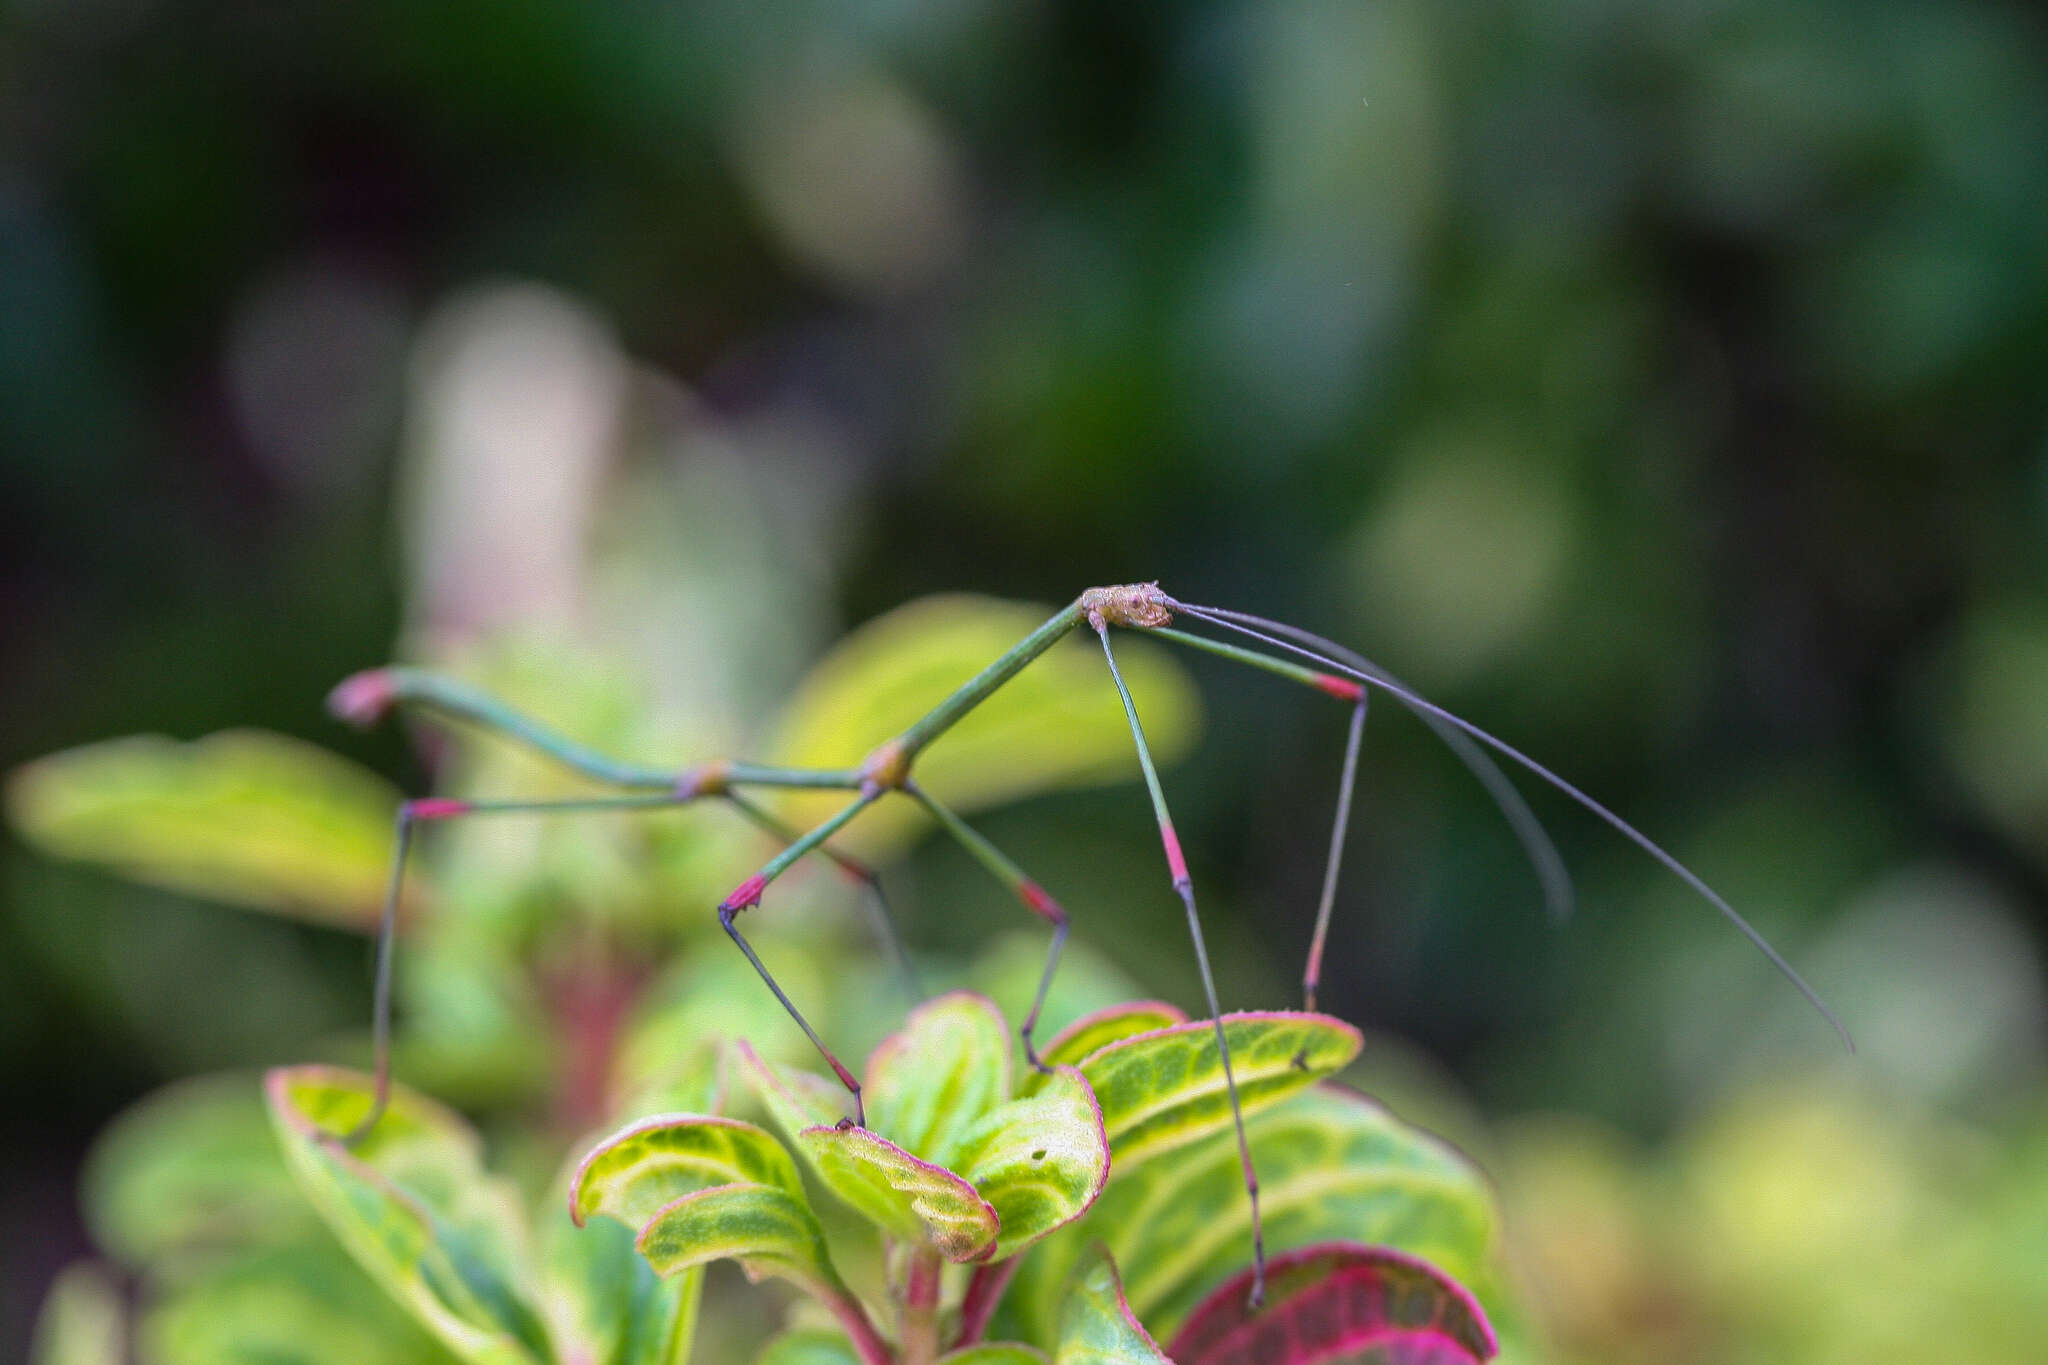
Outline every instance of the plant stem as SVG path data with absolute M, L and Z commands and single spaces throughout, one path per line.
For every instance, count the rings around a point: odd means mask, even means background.
M 962 1302 L 960 1331 L 951 1348 L 955 1350 L 977 1343 L 986 1331 L 990 1320 L 1021 1263 L 1021 1256 L 1012 1256 L 998 1263 L 977 1267 L 970 1279 Z
M 901 1308 L 899 1333 L 902 1365 L 930 1365 L 938 1356 L 938 1307 L 941 1282 L 942 1262 L 937 1250 L 919 1247 L 911 1253 Z
M 888 1344 L 877 1331 L 859 1300 L 846 1290 L 810 1284 L 812 1294 L 832 1312 L 846 1332 L 864 1365 L 895 1365 L 895 1358 Z

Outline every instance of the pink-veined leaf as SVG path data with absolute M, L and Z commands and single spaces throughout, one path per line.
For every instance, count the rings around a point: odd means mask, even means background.
M 1178 1365 L 1481 1365 L 1495 1356 L 1498 1344 L 1482 1310 L 1467 1290 L 1428 1262 L 1387 1248 L 1337 1243 L 1300 1249 L 1274 1258 L 1267 1263 L 1267 1300 L 1262 1310 L 1249 1308 L 1250 1269 L 1219 1287 L 1200 1305 L 1173 1339 L 1169 1353 Z

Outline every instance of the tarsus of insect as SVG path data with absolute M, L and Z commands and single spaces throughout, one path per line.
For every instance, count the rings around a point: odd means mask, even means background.
M 368 726 L 396 705 L 408 705 L 501 732 L 619 795 L 543 801 L 409 800 L 398 810 L 392 869 L 378 929 L 373 1009 L 374 1091 L 371 1109 L 340 1141 L 354 1145 L 375 1127 L 387 1107 L 390 1086 L 391 978 L 396 919 L 412 836 L 419 823 L 482 815 L 647 810 L 718 797 L 784 846 L 715 907 L 720 924 L 849 1093 L 857 1125 L 865 1122 L 860 1085 L 784 991 L 739 928 L 739 916 L 761 904 L 766 889 L 799 860 L 814 853 L 832 860 L 866 888 L 879 935 L 891 946 L 914 994 L 916 979 L 889 917 L 878 876 L 829 841 L 885 795 L 895 791 L 917 801 L 942 829 L 1052 930 L 1048 955 L 1019 1034 L 1026 1060 L 1043 1070 L 1033 1036 L 1070 927 L 1069 913 L 998 848 L 913 780 L 919 754 L 1003 685 L 1079 627 L 1094 631 L 1123 706 L 1153 810 L 1173 891 L 1182 902 L 1215 1035 L 1252 1217 L 1254 1306 L 1264 1298 L 1264 1251 L 1256 1175 L 1193 885 L 1132 694 L 1122 675 L 1111 640 L 1112 627 L 1133 629 L 1262 669 L 1352 705 L 1329 851 L 1303 981 L 1304 1007 L 1314 1009 L 1370 697 L 1375 689 L 1398 701 L 1432 728 L 1482 783 L 1525 848 L 1554 917 L 1570 913 L 1571 881 L 1543 828 L 1488 751 L 1522 768 L 1611 826 L 1700 895 L 1757 947 L 1854 1050 L 1849 1033 L 1816 992 L 1738 911 L 1681 862 L 1615 813 L 1525 753 L 1427 700 L 1370 660 L 1308 631 L 1251 614 L 1179 602 L 1151 582 L 1088 589 L 854 768 L 816 770 L 718 759 L 679 771 L 626 763 L 579 744 L 460 681 L 426 671 L 394 666 L 353 675 L 330 694 L 330 710 L 351 723 Z M 743 793 L 746 788 L 847 791 L 848 804 L 807 832 L 791 830 Z M 1173 628 L 1176 616 L 1207 624 L 1278 650 L 1277 655 Z

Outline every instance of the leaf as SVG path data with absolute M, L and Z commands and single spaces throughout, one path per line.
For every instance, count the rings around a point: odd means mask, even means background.
M 1057 1071 L 1040 1094 L 1013 1102 L 994 1111 L 966 1139 L 957 1162 L 962 1175 L 996 1212 L 999 1236 L 989 1259 L 1004 1260 L 1083 1214 L 1101 1193 L 1110 1173 L 1110 1151 L 1098 1105 L 1081 1073 L 1070 1067 Z
M 937 1165 L 950 1166 L 963 1141 L 987 1113 L 1010 1096 L 1012 1047 L 1005 1019 L 991 1001 L 966 992 L 952 992 L 914 1008 L 903 1029 L 887 1037 L 869 1057 L 862 1083 L 869 1128 L 912 1154 Z
M 389 873 L 397 792 L 372 773 L 313 745 L 270 732 L 226 731 L 187 744 L 154 735 L 114 739 L 51 755 L 15 769 L 6 783 L 9 815 L 23 838 L 55 856 L 99 865 L 141 882 L 228 903 L 366 930 L 373 925 Z
M 966 1262 L 987 1259 L 997 1243 L 998 1221 L 995 1209 L 968 1181 L 948 1169 L 919 1159 L 866 1128 L 813 1126 L 800 1131 L 794 1138 L 822 1179 L 836 1195 L 893 1236 L 929 1244 L 949 1261 Z
M 695 1115 L 660 1115 L 632 1124 L 600 1142 L 583 1159 L 571 1180 L 570 1207 L 572 1219 L 580 1228 L 592 1214 L 604 1214 L 637 1231 L 663 1207 L 686 1194 L 714 1186 L 740 1183 L 773 1186 L 802 1201 L 804 1191 L 790 1156 L 777 1140 L 756 1125 L 735 1119 Z
M 1176 1006 L 1162 1001 L 1139 1000 L 1112 1005 L 1077 1019 L 1056 1034 L 1040 1051 L 1040 1059 L 1046 1067 L 1078 1066 L 1088 1057 L 1109 1044 L 1140 1034 L 1165 1029 L 1187 1022 L 1188 1016 Z M 1032 1070 L 1019 1088 L 1021 1094 L 1031 1094 L 1048 1079 L 1048 1073 Z
M 850 1339 L 843 1332 L 831 1327 L 805 1326 L 787 1329 L 770 1340 L 755 1359 L 754 1365 L 863 1365 Z
M 1255 1313 L 1249 1307 L 1250 1270 L 1222 1285 L 1200 1305 L 1172 1341 L 1171 1354 L 1178 1365 L 1482 1365 L 1497 1353 L 1497 1342 L 1482 1310 L 1467 1290 L 1425 1261 L 1384 1248 L 1342 1243 L 1302 1249 L 1268 1261 L 1267 1306 Z
M 693 1342 L 702 1292 L 703 1271 L 693 1267 L 665 1280 L 638 1251 L 635 1229 L 605 1219 L 578 1228 L 558 1204 L 542 1225 L 542 1266 L 548 1306 L 564 1360 L 603 1362 L 607 1365 L 685 1365 Z
M 317 1223 L 283 1161 L 266 1112 L 259 1078 L 242 1073 L 194 1078 L 162 1088 L 122 1113 L 95 1143 L 82 1178 L 82 1201 L 96 1242 L 132 1269 L 148 1266 L 159 1277 L 186 1278 L 214 1260 L 257 1247 L 285 1244 L 317 1232 Z
M 518 1264 L 524 1229 L 512 1191 L 484 1175 L 477 1137 L 459 1117 L 403 1087 L 394 1087 L 386 1116 L 355 1148 L 347 1148 L 329 1134 L 348 1131 L 370 1111 L 371 1078 L 338 1068 L 306 1066 L 271 1070 L 265 1081 L 273 1122 L 299 1186 L 357 1261 L 454 1352 L 475 1365 L 524 1365 L 553 1359 L 544 1325 L 525 1295 Z
M 938 1365 L 1048 1365 L 1047 1355 L 1038 1348 L 1015 1342 L 993 1342 L 974 1345 L 945 1354 L 939 1358 Z
M 1230 1126 L 1229 1096 L 1212 1021 L 1201 1019 L 1122 1039 L 1094 1051 L 1080 1066 L 1100 1101 L 1115 1160 L 1121 1170 Z M 1226 1015 L 1223 1021 L 1241 1108 L 1248 1114 L 1277 1102 L 1351 1062 L 1363 1044 L 1357 1028 L 1325 1015 L 1278 1011 Z
M 1491 1263 L 1498 1219 L 1490 1186 L 1465 1157 L 1355 1091 L 1326 1082 L 1248 1120 L 1248 1135 L 1260 1182 L 1267 1246 L 1278 1252 L 1340 1240 L 1391 1246 L 1427 1259 L 1464 1283 L 1482 1282 Z M 1129 1299 L 1146 1320 L 1169 1334 L 1206 1294 L 1250 1263 L 1250 1217 L 1234 1137 L 1226 1130 L 1165 1160 L 1128 1170 L 1115 1165 L 1108 1188 L 1085 1219 L 1043 1244 L 1024 1263 L 1008 1299 L 1032 1335 L 1049 1334 L 1057 1322 L 1062 1286 L 1093 1238 L 1102 1238 L 1124 1268 Z
M 809 674 L 777 725 L 771 750 L 774 760 L 799 766 L 842 767 L 857 764 L 875 746 L 901 732 L 1049 619 L 1051 608 L 964 595 L 921 598 L 868 623 L 842 640 Z M 1057 645 L 987 698 L 917 759 L 917 776 L 938 799 L 964 813 L 1043 791 L 1131 779 L 1134 773 L 1128 726 L 1102 658 L 1094 643 L 1070 639 Z M 1169 762 L 1188 747 L 1200 723 L 1200 699 L 1186 672 L 1159 648 L 1136 638 L 1118 646 L 1119 666 L 1144 707 L 1147 738 L 1159 762 Z M 902 848 L 923 818 L 907 802 L 878 805 L 846 832 L 849 846 L 876 858 Z M 821 820 L 842 796 L 789 798 L 783 813 L 797 822 Z
M 1126 1299 L 1111 1256 L 1098 1246 L 1090 1252 L 1074 1276 L 1059 1317 L 1054 1365 L 1173 1365 L 1136 1317 Z
M 30 1358 L 34 1365 L 121 1365 L 125 1359 L 125 1312 L 118 1292 L 101 1268 L 85 1262 L 66 1267 L 51 1285 L 38 1315 Z
M 752 1279 L 774 1274 L 813 1289 L 837 1290 L 839 1282 L 831 1266 L 818 1220 L 806 1202 L 782 1189 L 765 1185 L 738 1183 L 697 1190 L 659 1209 L 638 1235 L 636 1247 L 658 1274 L 665 1276 L 719 1259 L 735 1259 Z
M 177 1287 L 152 1299 L 138 1327 L 138 1358 L 153 1365 L 221 1365 L 225 1362 L 290 1362 L 294 1365 L 442 1365 L 455 1360 L 323 1231 L 318 1243 L 261 1251 L 180 1281 Z

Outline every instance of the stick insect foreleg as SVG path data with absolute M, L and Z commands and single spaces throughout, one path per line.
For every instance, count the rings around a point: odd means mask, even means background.
M 1681 861 L 1599 801 L 1520 750 L 1394 681 L 1385 673 L 1343 662 L 1337 656 L 1350 652 L 1307 631 L 1250 614 L 1177 602 L 1161 595 L 1167 609 L 1231 630 L 1311 661 L 1392 695 L 1417 714 L 1436 718 L 1523 768 L 1614 829 L 1700 896 L 1756 947 L 1834 1030 L 1848 1051 L 1855 1051 L 1853 1039 L 1829 1006 L 1762 934 L 1724 898 Z
M 1212 1021 L 1225 1080 L 1244 1181 L 1250 1202 L 1253 1240 L 1253 1278 L 1249 1298 L 1252 1308 L 1262 1306 L 1264 1299 L 1265 1263 L 1258 1181 L 1249 1146 L 1216 987 L 1197 910 L 1192 883 L 1133 698 L 1120 672 L 1109 636 L 1109 623 L 1101 607 L 1090 607 L 1087 621 L 1099 638 L 1106 661 L 1123 706 L 1152 803 L 1174 891 L 1182 900 Z

